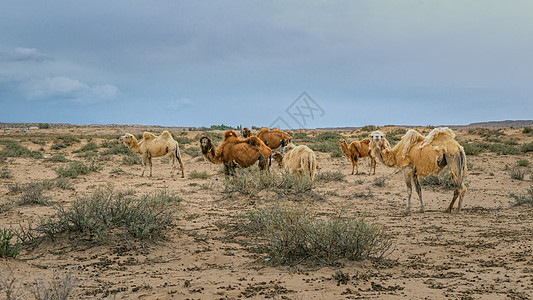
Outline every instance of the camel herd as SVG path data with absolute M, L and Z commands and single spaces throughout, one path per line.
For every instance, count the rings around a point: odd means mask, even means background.
M 467 170 L 465 153 L 463 148 L 455 139 L 455 135 L 450 128 L 442 127 L 433 129 L 426 137 L 412 129 L 408 131 L 395 146 L 391 147 L 383 132 L 377 131 L 370 133 L 368 138 L 348 144 L 345 139 L 339 139 L 339 146 L 346 157 L 352 164 L 352 174 L 359 173 L 358 166 L 359 159 L 368 156 L 371 160 L 369 175 L 375 175 L 376 158 L 386 166 L 401 169 L 404 175 L 408 193 L 407 206 L 403 214 L 408 214 L 410 210 L 410 204 L 413 182 L 419 198 L 422 213 L 424 209 L 420 183 L 417 177 L 438 174 L 447 166 L 455 188 L 452 200 L 445 212 L 450 213 L 458 198 L 457 212 L 461 210 L 462 202 L 466 189 L 463 180 Z M 317 157 L 313 150 L 304 145 L 294 145 L 289 134 L 276 128 L 270 129 L 263 127 L 254 136 L 250 129 L 244 128 L 241 132 L 242 138 L 238 137 L 235 131 L 229 130 L 224 133 L 224 139 L 217 148 L 207 136 L 200 138 L 200 147 L 205 160 L 215 164 L 223 164 L 226 176 L 234 175 L 236 167 L 247 168 L 258 162 L 259 170 L 268 171 L 271 165 L 272 158 L 287 171 L 296 174 L 300 177 L 308 176 L 313 180 L 318 168 Z M 145 132 L 142 140 L 138 141 L 132 134 L 127 133 L 118 139 L 133 152 L 141 155 L 143 168 L 142 177 L 148 164 L 150 167 L 150 176 L 152 176 L 152 157 L 160 157 L 168 154 L 172 159 L 173 168 L 170 175 L 173 177 L 179 163 L 183 179 L 184 170 L 178 142 L 174 140 L 168 131 L 164 131 L 160 136 L 156 136 L 151 133 Z M 282 150 L 273 152 L 277 147 Z

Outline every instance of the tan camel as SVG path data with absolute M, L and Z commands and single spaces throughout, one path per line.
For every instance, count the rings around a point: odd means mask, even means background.
M 424 212 L 421 189 L 418 176 L 426 176 L 432 174 L 439 174 L 447 165 L 455 187 L 454 194 L 450 206 L 444 211 L 450 214 L 457 198 L 459 198 L 457 211 L 460 212 L 466 188 L 463 182 L 467 170 L 465 153 L 463 147 L 459 145 L 455 139 L 455 134 L 447 127 L 436 128 L 426 137 L 414 130 L 410 130 L 404 135 L 399 143 L 392 148 L 386 139 L 384 133 L 380 131 L 375 131 L 370 134 L 372 140 L 371 147 L 374 155 L 378 157 L 381 162 L 390 167 L 398 168 L 403 170 L 408 192 L 408 199 L 405 214 L 408 214 L 410 209 L 410 201 L 412 193 L 412 183 L 414 182 L 419 198 L 421 207 L 420 211 Z
M 127 133 L 118 139 L 125 145 L 129 147 L 132 152 L 140 154 L 142 158 L 142 163 L 144 168 L 141 175 L 143 177 L 148 163 L 150 170 L 150 178 L 152 175 L 152 157 L 160 157 L 168 154 L 172 159 L 173 168 L 171 171 L 171 177 L 173 177 L 175 172 L 177 169 L 177 163 L 179 163 L 182 173 L 182 178 L 184 178 L 184 170 L 178 142 L 174 140 L 168 131 L 164 131 L 160 136 L 155 136 L 154 134 L 147 132 L 143 132 L 143 138 L 139 143 L 133 134 Z
M 362 158 L 368 156 L 370 159 L 370 169 L 368 174 L 371 175 L 373 170 L 373 175 L 375 175 L 376 161 L 370 150 L 370 146 L 369 145 L 371 140 L 368 137 L 360 141 L 354 141 L 348 145 L 345 139 L 340 138 L 339 142 L 339 146 L 342 151 L 345 155 L 348 160 L 352 162 L 352 176 L 354 173 L 354 168 L 356 168 L 357 170 L 356 174 L 359 174 L 358 170 L 358 162 L 359 158 Z
M 316 155 L 312 149 L 307 146 L 303 145 L 295 146 L 294 144 L 290 143 L 282 150 L 286 153 L 283 156 L 282 161 L 278 160 L 281 155 L 276 155 L 276 160 L 280 166 L 283 165 L 284 169 L 292 173 L 296 173 L 300 177 L 304 175 L 309 175 L 312 181 L 315 176 L 317 168 L 317 159 Z
M 238 138 L 236 133 L 232 130 L 225 131 L 223 142 L 217 148 L 208 137 L 205 136 L 200 139 L 200 146 L 204 157 L 209 161 L 216 164 L 223 163 L 225 167 L 225 175 L 234 175 L 234 170 L 236 166 L 246 168 L 254 164 L 258 161 L 260 170 L 268 169 L 271 163 L 272 150 L 265 145 L 260 139 L 254 136 L 244 139 Z
M 279 129 L 275 128 L 269 130 L 268 128 L 262 127 L 259 131 L 256 136 L 262 140 L 269 148 L 274 149 L 288 145 L 291 141 L 291 136 L 287 133 Z

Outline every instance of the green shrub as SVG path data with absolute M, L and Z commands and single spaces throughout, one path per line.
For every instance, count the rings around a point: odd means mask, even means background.
M 122 156 L 122 164 L 127 165 L 141 164 L 141 158 L 137 155 L 133 154 L 131 155 L 127 155 L 127 154 Z
M 16 237 L 16 236 L 15 232 L 9 229 L 5 228 L 1 230 L 0 231 L 0 257 L 4 258 L 11 257 L 15 257 L 19 254 L 20 246 L 21 246 L 19 242 L 17 241 L 12 243 L 12 239 Z
M 319 134 L 316 136 L 316 140 L 320 142 L 333 141 L 337 143 L 338 145 L 338 140 L 344 137 L 340 134 L 336 132 L 331 132 L 327 131 Z
M 331 154 L 331 157 L 342 157 L 343 155 L 342 150 L 339 148 L 338 139 L 335 141 L 331 140 L 327 141 L 319 142 L 321 143 L 309 145 L 310 148 L 315 151 L 318 151 Z
M 198 157 L 202 155 L 200 148 L 197 146 L 192 146 L 187 148 L 186 148 L 182 151 L 185 153 L 189 155 L 194 158 L 194 157 Z
M 428 186 L 435 186 L 442 187 L 446 189 L 453 189 L 455 188 L 455 184 L 448 171 L 447 167 L 437 175 L 432 174 L 422 178 L 420 180 L 421 185 Z
M 59 150 L 67 147 L 68 146 L 63 143 L 60 142 L 56 143 L 49 148 L 52 150 Z
M 294 134 L 292 138 L 294 140 L 292 141 L 297 140 L 301 142 L 305 141 L 307 142 L 312 141 L 312 138 L 307 135 L 306 133 L 302 132 L 298 132 L 294 133 Z
M 531 143 L 524 144 L 521 146 L 521 150 L 523 153 L 532 152 L 533 152 L 533 142 L 529 142 Z
M 80 141 L 77 137 L 66 135 L 63 135 L 55 137 L 55 142 L 58 143 L 62 143 L 67 147 L 80 142 Z
M 85 164 L 77 161 L 73 161 L 69 165 L 65 167 L 61 167 L 54 169 L 54 170 L 58 176 L 63 177 L 77 178 L 79 175 L 83 175 L 87 174 L 91 172 L 95 172 L 100 171 L 102 167 L 98 164 L 92 161 L 90 165 Z
M 197 179 L 195 178 L 206 179 L 210 177 L 210 175 L 205 171 L 200 172 L 198 171 L 194 170 L 190 172 L 188 176 L 191 179 Z
M 361 128 L 362 132 L 363 131 L 369 132 L 374 131 L 378 129 L 379 128 L 374 125 L 367 125 Z
M 521 159 L 517 161 L 517 165 L 519 166 L 528 167 L 529 165 L 529 161 L 526 159 Z
M 150 241 L 163 237 L 164 230 L 173 222 L 173 210 L 169 208 L 169 203 L 182 200 L 176 195 L 164 190 L 139 198 L 134 198 L 125 194 L 99 190 L 90 197 L 75 200 L 69 208 L 58 206 L 55 214 L 50 218 L 42 221 L 36 230 L 43 235 L 53 239 L 59 235 L 70 232 L 86 235 L 94 242 L 105 242 L 111 234 L 134 237 L 141 240 Z
M 20 145 L 15 141 L 5 140 L 0 140 L 0 145 L 4 145 L 4 148 L 0 152 L 0 158 L 11 157 L 19 157 L 34 158 L 39 159 L 43 157 L 42 152 L 36 151 L 32 151 L 27 148 Z
M 516 195 L 512 193 L 510 195 L 515 201 L 514 206 L 529 205 L 533 205 L 533 186 L 531 186 L 526 192 L 525 194 L 517 195 Z
M 104 148 L 108 148 L 102 152 L 101 155 L 117 155 L 124 154 L 126 155 L 130 153 L 130 149 L 126 146 L 124 144 L 118 143 L 110 143 Z
M 533 129 L 530 127 L 525 127 L 522 129 L 522 133 L 525 134 L 531 134 L 533 133 Z
M 46 161 L 57 162 L 69 162 L 70 160 L 65 157 L 63 153 L 60 153 L 56 154 L 51 157 L 46 159 Z
M 246 233 L 253 234 L 258 241 L 259 249 L 269 254 L 269 260 L 275 264 L 288 265 L 294 265 L 310 259 L 319 264 L 332 265 L 340 259 L 359 260 L 371 258 L 381 258 L 387 253 L 391 246 L 391 242 L 382 226 L 368 224 L 364 218 L 344 217 L 340 213 L 330 218 L 320 219 L 298 208 L 272 206 L 260 209 L 245 216 L 248 223 L 242 224 L 240 229 Z
M 12 176 L 11 172 L 7 167 L 3 167 L 0 171 L 0 178 L 12 178 Z
M 81 147 L 80 149 L 73 151 L 73 153 L 89 152 L 93 151 L 97 151 L 97 150 L 99 147 L 96 143 L 92 142 L 88 142 L 88 143 Z
M 50 128 L 50 125 L 47 123 L 39 123 L 38 126 L 39 129 L 46 129 Z
M 22 193 L 17 204 L 22 205 L 49 205 L 49 197 L 44 195 L 44 190 L 50 188 L 50 184 L 43 182 L 39 182 L 35 183 L 30 183 L 26 185 L 22 188 Z

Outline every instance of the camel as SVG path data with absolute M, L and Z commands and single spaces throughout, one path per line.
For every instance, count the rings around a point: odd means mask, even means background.
M 154 134 L 147 132 L 143 132 L 143 138 L 139 143 L 133 134 L 127 133 L 118 139 L 125 145 L 128 146 L 131 151 L 140 154 L 142 158 L 142 163 L 144 168 L 141 175 L 143 177 L 148 163 L 150 169 L 150 178 L 152 175 L 152 157 L 160 157 L 168 154 L 172 159 L 173 168 L 171 171 L 171 177 L 174 177 L 174 174 L 177 168 L 177 163 L 179 163 L 181 169 L 182 175 L 181 177 L 184 178 L 184 170 L 178 142 L 174 140 L 168 131 L 163 131 L 160 136 L 155 136 Z
M 208 137 L 205 136 L 200 139 L 200 146 L 204 157 L 209 161 L 216 164 L 223 163 L 225 167 L 225 175 L 234 175 L 234 170 L 236 166 L 246 168 L 254 164 L 258 161 L 260 170 L 264 170 L 269 168 L 271 161 L 272 152 L 270 148 L 265 145 L 264 142 L 255 136 L 252 136 L 245 139 L 238 138 L 234 130 L 229 130 L 225 132 L 223 141 L 217 148 Z
M 340 148 L 346 157 L 352 164 L 352 175 L 354 175 L 354 168 L 356 168 L 357 170 L 356 174 L 359 174 L 358 170 L 358 162 L 359 158 L 362 158 L 368 156 L 370 159 L 371 164 L 370 165 L 370 169 L 368 174 L 371 175 L 373 168 L 373 175 L 375 175 L 376 161 L 370 150 L 370 146 L 369 145 L 371 141 L 370 138 L 366 138 L 360 141 L 354 141 L 348 145 L 345 139 L 340 138 L 339 143 Z
M 291 141 L 291 136 L 287 133 L 279 129 L 275 128 L 269 129 L 263 126 L 259 131 L 256 136 L 262 140 L 269 148 L 274 149 L 288 145 Z
M 251 136 L 252 136 L 252 132 L 249 128 L 245 127 L 241 130 L 241 136 L 242 134 L 243 138 L 247 138 Z
M 278 164 L 278 165 L 280 168 L 283 167 L 283 154 L 281 152 L 277 151 L 275 151 L 272 156 L 272 160 L 273 158 Z
M 405 215 L 409 214 L 412 191 L 412 183 L 414 182 L 419 198 L 421 208 L 420 212 L 424 211 L 421 189 L 418 176 L 426 176 L 432 174 L 439 174 L 445 166 L 449 166 L 449 172 L 455 187 L 453 198 L 449 206 L 444 212 L 451 213 L 456 199 L 459 198 L 457 212 L 460 212 L 464 195 L 466 190 L 463 180 L 467 170 L 465 153 L 463 148 L 455 139 L 455 135 L 447 126 L 433 129 L 426 137 L 414 130 L 410 130 L 404 135 L 399 143 L 392 148 L 386 139 L 384 133 L 380 131 L 375 131 L 370 134 L 372 140 L 371 144 L 372 152 L 381 162 L 390 167 L 398 168 L 403 170 L 408 192 L 407 206 L 405 210 Z
M 283 150 L 285 153 L 283 156 L 282 160 L 278 160 L 281 155 L 276 154 L 276 160 L 281 167 L 283 165 L 284 169 L 290 172 L 295 173 L 300 177 L 306 174 L 310 176 L 311 180 L 313 180 L 315 176 L 317 168 L 317 160 L 316 155 L 312 149 L 307 146 L 303 145 L 296 146 L 291 143 L 285 146 Z

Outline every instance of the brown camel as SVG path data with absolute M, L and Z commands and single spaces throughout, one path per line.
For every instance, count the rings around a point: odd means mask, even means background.
M 168 131 L 164 131 L 160 136 L 155 136 L 154 134 L 144 131 L 143 138 L 139 143 L 133 134 L 127 133 L 118 139 L 132 150 L 130 151 L 140 154 L 142 158 L 142 163 L 144 168 L 141 176 L 143 176 L 146 170 L 147 164 L 150 166 L 150 178 L 152 175 L 152 157 L 160 157 L 168 154 L 172 158 L 173 168 L 171 172 L 171 177 L 173 177 L 177 167 L 177 162 L 180 165 L 182 173 L 182 178 L 184 178 L 184 170 L 178 142 L 174 140 Z
M 262 140 L 269 148 L 274 149 L 288 145 L 291 141 L 291 136 L 287 133 L 279 129 L 275 128 L 269 129 L 263 126 L 259 131 L 256 136 Z
M 200 139 L 200 146 L 204 157 L 209 161 L 216 164 L 223 163 L 225 167 L 225 175 L 234 175 L 234 170 L 236 166 L 246 168 L 254 164 L 258 161 L 260 170 L 264 170 L 269 168 L 271 161 L 272 152 L 270 148 L 265 145 L 260 139 L 254 136 L 244 139 L 238 138 L 234 130 L 229 130 L 225 132 L 223 141 L 217 148 L 208 137 L 205 136 Z
M 352 162 L 352 176 L 354 173 L 354 168 L 356 168 L 357 170 L 356 174 L 358 174 L 358 163 L 359 158 L 362 158 L 368 156 L 371 162 L 370 169 L 368 174 L 371 175 L 373 168 L 373 175 L 375 175 L 376 161 L 370 150 L 370 146 L 369 145 L 371 140 L 368 137 L 360 141 L 354 141 L 348 145 L 345 139 L 340 138 L 339 143 L 340 148 L 345 155 L 348 160 Z
M 467 170 L 465 153 L 463 147 L 459 145 L 455 139 L 455 134 L 447 127 L 436 128 L 426 137 L 414 130 L 410 130 L 404 135 L 399 143 L 392 148 L 381 131 L 375 131 L 370 134 L 372 141 L 371 147 L 374 154 L 387 166 L 402 169 L 404 174 L 406 183 L 408 190 L 408 199 L 405 214 L 408 214 L 410 209 L 410 201 L 412 193 L 412 183 L 414 182 L 419 198 L 421 207 L 420 211 L 424 212 L 421 189 L 418 176 L 426 176 L 432 174 L 438 174 L 443 170 L 445 166 L 449 166 L 449 172 L 455 186 L 454 195 L 450 204 L 445 212 L 450 213 L 457 198 L 459 198 L 457 211 L 460 212 L 463 198 L 466 190 L 463 180 Z
M 252 136 L 252 131 L 248 128 L 246 127 L 241 130 L 241 136 L 242 134 L 243 138 L 247 138 L 251 136 Z

